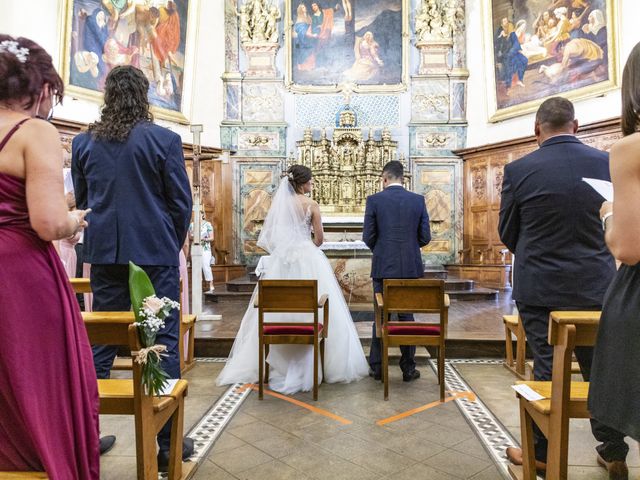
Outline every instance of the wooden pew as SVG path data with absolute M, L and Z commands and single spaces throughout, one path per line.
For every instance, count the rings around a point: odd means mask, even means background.
M 595 343 L 601 312 L 573 311 L 554 312 L 550 313 L 549 332 L 549 342 L 554 348 L 552 377 L 552 381 L 537 381 L 517 382 L 526 385 L 546 398 L 532 402 L 517 394 L 520 406 L 523 467 L 509 466 L 509 471 L 514 479 L 536 480 L 533 432 L 533 422 L 535 422 L 548 439 L 548 450 L 546 480 L 567 480 L 569 423 L 569 418 L 591 418 L 587 406 L 589 382 L 571 382 L 572 354 L 576 346 L 591 346 Z
M 49 478 L 46 473 L 42 472 L 0 472 L 0 479 L 5 480 L 29 480 L 34 479 L 41 480 L 45 480 Z
M 184 399 L 187 393 L 187 380 L 178 380 L 170 395 L 159 397 L 152 397 L 146 394 L 141 385 L 141 366 L 134 360 L 132 369 L 133 379 L 117 379 L 97 380 L 100 399 L 100 414 L 134 415 L 137 465 L 137 479 L 142 480 L 157 480 L 158 474 L 156 443 L 157 434 L 168 420 L 172 418 L 168 479 L 178 480 L 187 476 L 193 464 L 187 463 L 183 470 L 182 453 L 183 425 L 184 421 Z M 92 315 L 84 319 L 90 342 L 94 344 L 111 345 L 129 344 L 133 360 L 141 348 L 136 327 L 131 324 L 131 318 L 122 315 L 129 312 L 88 312 Z
M 503 321 L 505 328 L 505 359 L 503 365 L 522 380 L 526 379 L 525 371 L 526 367 L 525 363 L 526 345 L 526 341 L 525 332 L 520 319 L 518 315 L 503 315 Z M 512 334 L 516 336 L 516 353 L 514 362 Z
M 179 347 L 180 367 L 181 375 L 195 366 L 195 357 L 194 353 L 195 345 L 195 323 L 197 319 L 197 315 L 185 314 L 182 313 L 182 303 L 181 303 L 179 316 L 180 320 Z M 69 280 L 76 294 L 77 293 L 91 293 L 90 279 L 86 278 L 70 278 Z M 114 361 L 112 368 L 114 370 L 132 370 L 131 358 L 117 357 Z M 189 333 L 189 341 L 187 351 L 187 357 L 185 362 L 184 347 L 184 334 Z M 133 312 L 121 312 L 132 317 L 133 319 Z M 84 319 L 86 314 L 94 312 L 82 312 Z M 180 282 L 180 290 L 182 294 L 182 282 Z M 91 316 L 87 316 L 86 318 L 92 318 Z M 120 312 L 111 312 L 115 314 Z
M 505 359 L 503 365 L 522 380 L 533 380 L 533 361 L 525 362 L 526 352 L 526 335 L 519 315 L 503 315 L 503 321 L 505 328 Z M 578 362 L 573 360 L 571 368 L 572 373 L 581 373 Z M 516 339 L 516 353 L 514 362 L 513 350 L 513 346 L 511 334 L 515 335 Z

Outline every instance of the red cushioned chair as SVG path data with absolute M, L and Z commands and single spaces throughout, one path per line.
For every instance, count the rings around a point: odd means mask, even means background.
M 258 298 L 255 305 L 258 309 L 259 331 L 259 399 L 263 400 L 263 392 L 264 384 L 269 382 L 269 366 L 266 360 L 269 353 L 269 346 L 273 344 L 295 344 L 312 345 L 314 352 L 313 375 L 314 380 L 313 393 L 313 399 L 317 401 L 318 393 L 318 353 L 320 357 L 324 374 L 324 339 L 328 336 L 329 318 L 329 301 L 327 295 L 323 295 L 318 301 L 317 280 L 259 280 L 258 285 Z M 313 322 L 273 322 L 265 321 L 265 314 L 277 314 L 288 313 L 313 313 Z M 319 323 L 319 311 L 323 308 L 323 321 Z
M 445 293 L 445 284 L 444 280 L 420 279 L 385 279 L 383 285 L 383 294 L 377 293 L 375 297 L 376 311 L 376 332 L 382 332 L 382 372 L 384 384 L 384 399 L 388 401 L 388 349 L 393 346 L 412 345 L 437 346 L 438 354 L 438 382 L 440 386 L 440 401 L 444 401 L 444 373 L 445 343 L 448 315 L 449 297 Z M 439 314 L 439 323 L 409 322 L 393 322 L 389 320 L 391 313 L 416 313 Z

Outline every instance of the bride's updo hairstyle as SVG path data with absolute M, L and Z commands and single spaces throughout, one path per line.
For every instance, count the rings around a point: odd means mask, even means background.
M 296 192 L 301 194 L 303 191 L 302 186 L 312 179 L 312 173 L 311 169 L 303 165 L 293 165 L 287 170 L 286 175 L 291 185 Z
M 61 102 L 64 91 L 64 83 L 54 68 L 51 56 L 40 46 L 31 40 L 22 37 L 16 38 L 0 33 L 0 102 L 5 104 L 20 101 L 25 103 L 20 106 L 27 109 L 32 107 L 37 101 L 45 84 L 49 85 L 54 98 Z

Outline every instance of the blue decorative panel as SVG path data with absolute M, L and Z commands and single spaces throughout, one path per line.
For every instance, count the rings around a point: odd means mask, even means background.
M 226 106 L 226 110 L 225 114 L 226 120 L 240 120 L 239 97 L 239 84 L 231 84 L 227 83 L 225 93 Z
M 466 92 L 466 86 L 465 82 L 453 82 L 451 92 L 451 116 L 450 118 L 452 122 L 459 121 L 466 121 L 466 100 L 465 96 Z
M 466 127 L 462 126 L 436 125 L 419 125 L 409 127 L 409 153 L 411 157 L 449 157 L 454 156 L 451 151 L 465 147 L 466 143 Z
M 354 95 L 351 99 L 350 106 L 357 113 L 359 127 L 365 127 L 398 126 L 400 122 L 400 103 L 398 95 Z M 295 125 L 300 128 L 311 127 L 335 127 L 335 115 L 344 105 L 344 99 L 342 95 L 295 95 Z
M 413 178 L 414 191 L 424 196 L 429 214 L 432 239 L 429 245 L 423 249 L 423 256 L 426 264 L 437 265 L 455 262 L 462 226 L 458 192 L 460 180 L 459 170 L 459 161 L 439 162 L 435 159 L 428 162 L 420 161 L 414 163 Z
M 284 157 L 286 144 L 286 127 L 272 126 L 227 126 L 223 125 L 221 128 L 221 144 L 223 149 L 231 150 L 241 157 Z
M 236 247 L 236 256 L 240 263 L 256 266 L 259 256 L 265 253 L 256 246 L 256 242 L 271 204 L 272 196 L 278 184 L 280 171 L 280 163 L 272 161 L 256 161 L 249 162 L 245 161 L 237 163 L 235 171 L 235 183 L 237 187 L 234 208 L 236 220 L 235 225 L 236 231 L 234 236 L 237 242 Z

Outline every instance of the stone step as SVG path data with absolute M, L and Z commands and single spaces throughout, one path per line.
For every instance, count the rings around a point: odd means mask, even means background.
M 230 301 L 237 301 L 248 302 L 252 295 L 252 291 L 246 292 L 229 291 L 226 285 L 216 286 L 216 289 L 212 292 L 204 292 L 204 298 L 205 302 L 212 302 L 214 303 Z
M 448 279 L 448 274 L 447 270 L 441 267 L 431 267 L 427 266 L 424 270 L 423 278 L 432 279 Z
M 258 281 L 253 281 L 249 278 L 241 278 L 232 280 L 226 283 L 226 292 L 247 292 L 252 293 Z
M 449 294 L 450 298 L 453 299 L 465 301 L 486 300 L 493 300 L 497 298 L 498 294 L 498 290 L 490 289 L 482 287 L 475 287 L 471 290 L 459 291 L 451 290 L 447 290 L 446 293 Z
M 454 292 L 467 291 L 471 291 L 474 289 L 475 283 L 473 280 L 454 278 L 453 277 L 445 280 L 445 289 L 447 293 Z

